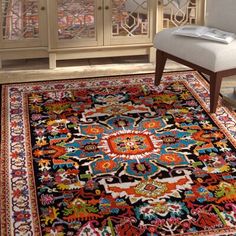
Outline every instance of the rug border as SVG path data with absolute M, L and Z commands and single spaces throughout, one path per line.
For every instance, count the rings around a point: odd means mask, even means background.
M 9 185 L 4 180 L 9 174 L 9 172 L 7 166 L 7 160 L 2 159 L 5 155 L 7 158 L 8 154 L 7 151 L 9 147 L 9 144 L 6 149 L 6 146 L 8 142 L 6 142 L 6 137 L 8 133 L 7 130 L 7 126 L 4 125 L 4 123 L 7 119 L 7 114 L 3 113 L 3 112 L 7 106 L 7 103 L 4 103 L 2 99 L 4 95 L 7 96 L 7 89 L 3 90 L 3 88 L 1 85 L 1 126 L 0 128 L 1 132 L 1 136 L 0 141 L 1 139 L 0 154 L 1 152 L 0 161 L 0 201 L 1 199 L 0 206 L 0 211 L 1 215 L 0 220 L 0 226 L 1 234 L 2 236 L 3 232 L 7 234 L 5 235 L 10 235 L 10 232 L 7 227 L 7 219 L 10 215 L 8 210 L 8 213 L 6 209 L 6 204 L 3 204 L 9 200 L 6 193 L 9 192 Z
M 30 190 L 31 190 L 29 194 L 30 198 L 30 202 L 32 206 L 33 204 L 33 211 L 31 208 L 32 216 L 32 217 L 34 221 L 33 225 L 32 223 L 34 235 L 38 235 L 36 234 L 42 235 L 40 224 L 40 219 L 38 210 L 35 210 L 38 208 L 38 204 L 36 188 L 35 187 L 36 185 L 35 180 L 35 176 L 33 164 L 33 156 L 31 151 L 29 150 L 32 150 L 32 146 L 30 128 L 28 128 L 25 132 L 26 136 L 27 134 L 26 144 L 25 142 L 26 150 L 26 159 L 28 170 L 30 170 L 30 174 L 28 182 L 29 182 L 30 186 Z M 29 107 L 28 98 L 28 94 L 23 94 L 24 98 L 25 104 L 24 102 L 23 108 L 28 111 L 26 112 L 25 112 L 28 121 L 30 120 L 29 111 L 26 107 L 28 108 Z
M 209 110 L 210 99 L 208 97 L 207 101 L 204 101 L 197 91 L 195 91 L 194 88 L 190 87 L 188 81 L 184 81 L 185 86 L 189 88 L 191 92 L 191 93 L 204 110 L 211 119 L 212 119 L 219 129 L 221 129 L 225 135 L 229 140 L 234 147 L 236 148 L 236 139 L 232 137 L 232 135 L 225 126 L 225 125 L 220 122 L 218 118 L 220 109 L 222 110 L 226 110 L 226 112 L 232 116 L 235 121 L 236 121 L 236 114 L 234 111 L 224 104 L 223 98 L 220 95 L 218 102 L 218 107 L 217 105 L 218 111 L 217 109 L 215 113 L 210 113 Z M 195 71 L 197 77 L 203 84 L 207 90 L 209 95 L 210 86 L 206 78 L 199 73 L 200 72 Z M 225 111 L 222 111 L 222 113 L 225 113 Z

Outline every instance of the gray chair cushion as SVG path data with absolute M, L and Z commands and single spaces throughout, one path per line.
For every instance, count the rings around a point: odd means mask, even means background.
M 173 35 L 172 33 L 175 28 L 167 29 L 157 33 L 154 39 L 154 47 L 165 52 L 185 60 L 203 67 L 209 70 L 216 72 L 234 68 L 236 67 L 236 39 L 229 44 L 219 43 L 202 39 Z
M 231 32 L 236 33 L 236 0 L 207 0 L 206 3 L 206 8 L 205 25 L 207 26 L 214 27 L 227 31 Z

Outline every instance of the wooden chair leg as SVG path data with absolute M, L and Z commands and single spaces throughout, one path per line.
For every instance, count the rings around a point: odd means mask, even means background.
M 210 76 L 210 111 L 211 113 L 215 113 L 217 107 L 220 91 L 222 81 L 222 77 L 219 73 L 215 73 Z
M 157 87 L 160 83 L 164 69 L 167 58 L 166 54 L 162 51 L 158 50 L 156 50 L 156 63 L 155 78 L 155 82 L 154 82 Z

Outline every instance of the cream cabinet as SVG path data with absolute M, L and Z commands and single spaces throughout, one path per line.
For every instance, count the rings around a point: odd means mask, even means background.
M 87 1 L 79 0 L 68 1 L 62 0 L 52 0 L 48 2 L 48 12 L 50 12 L 49 23 L 49 38 L 50 42 L 49 46 L 50 68 L 56 67 L 56 60 L 75 58 L 83 58 L 100 57 L 115 56 L 134 55 L 151 54 L 152 39 L 154 35 L 156 24 L 156 12 L 157 0 L 85 0 Z
M 47 23 L 46 4 L 46 0 L 0 0 L 1 5 L 0 12 L 0 67 L 2 60 L 15 59 L 33 58 L 48 57 L 47 46 L 47 36 Z
M 1 5 L 0 12 L 0 67 L 2 60 L 26 58 L 36 58 L 49 57 L 49 68 L 55 68 L 57 60 L 120 56 L 139 55 L 149 55 L 150 61 L 154 59 L 154 50 L 152 47 L 152 41 L 155 33 L 165 27 L 170 27 L 182 24 L 191 23 L 198 23 L 201 18 L 202 4 L 203 0 L 99 0 L 0 0 Z

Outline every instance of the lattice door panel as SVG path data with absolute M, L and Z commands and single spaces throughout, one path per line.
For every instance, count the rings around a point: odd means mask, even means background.
M 184 25 L 187 24 L 196 24 L 197 20 L 197 0 L 163 0 L 163 28 L 167 28 Z
M 14 40 L 35 39 L 39 39 L 39 9 L 38 5 L 39 5 L 37 0 L 1 0 L 2 14 L 1 18 L 2 26 L 2 36 L 3 40 Z
M 58 31 L 58 40 L 70 39 L 91 38 L 96 38 L 95 21 L 95 12 L 96 0 L 57 0 L 57 9 Z
M 139 35 L 148 35 L 148 17 L 149 19 L 148 12 L 149 14 L 148 7 L 148 1 L 146 0 L 113 0 L 112 3 L 112 35 L 113 37 L 120 36 L 131 36 L 131 37 Z

